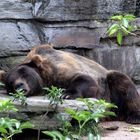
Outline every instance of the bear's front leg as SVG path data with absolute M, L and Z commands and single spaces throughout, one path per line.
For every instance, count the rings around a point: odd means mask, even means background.
M 85 98 L 100 98 L 100 91 L 99 87 L 95 81 L 95 80 L 90 77 L 91 76 L 81 74 L 77 74 L 71 79 L 69 87 L 67 88 L 65 92 L 62 96 L 62 98 L 67 99 Z

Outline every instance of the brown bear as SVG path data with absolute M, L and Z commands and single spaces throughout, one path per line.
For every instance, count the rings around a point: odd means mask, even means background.
M 65 52 L 60 50 L 56 50 L 50 45 L 42 45 L 37 47 L 30 51 L 23 63 L 10 70 L 6 75 L 4 80 L 5 82 L 6 88 L 8 92 L 14 92 L 18 89 L 23 89 L 26 95 L 26 96 L 30 96 L 40 94 L 44 85 L 49 87 L 53 85 L 59 87 L 66 89 L 64 95 L 62 95 L 62 98 L 73 99 L 80 97 L 87 98 L 91 97 L 101 99 L 105 99 L 105 100 L 115 104 L 118 106 L 118 109 L 114 111 L 117 113 L 118 117 L 123 117 L 127 123 L 140 123 L 140 96 L 138 93 L 134 84 L 129 77 L 122 73 L 117 71 L 108 70 L 94 61 L 73 53 Z

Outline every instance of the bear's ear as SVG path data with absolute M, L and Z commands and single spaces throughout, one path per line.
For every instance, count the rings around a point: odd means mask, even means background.
M 41 67 L 43 60 L 41 56 L 39 55 L 36 55 L 32 56 L 32 58 L 29 58 L 31 59 L 27 61 L 26 59 L 25 64 L 31 67 Z
M 38 66 L 40 66 L 43 61 L 42 57 L 39 55 L 34 55 L 31 60 L 31 61 L 37 65 Z
M 6 72 L 2 70 L 0 70 L 0 82 L 4 82 L 5 80 Z

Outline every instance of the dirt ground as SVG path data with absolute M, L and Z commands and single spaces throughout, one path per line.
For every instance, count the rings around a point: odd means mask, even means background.
M 102 135 L 101 140 L 140 140 L 140 125 L 133 125 L 125 123 L 125 122 L 114 121 L 112 122 L 105 122 L 101 123 L 102 128 L 103 126 L 103 131 Z M 114 129 L 115 129 L 117 130 L 112 130 Z M 109 130 L 110 128 L 111 130 Z

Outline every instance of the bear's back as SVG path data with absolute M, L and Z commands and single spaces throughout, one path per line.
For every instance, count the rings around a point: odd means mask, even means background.
M 40 55 L 42 59 L 46 60 L 51 64 L 50 66 L 56 69 L 55 74 L 56 75 L 54 75 L 56 79 L 69 79 L 75 75 L 75 74 L 79 73 L 91 76 L 95 81 L 97 81 L 102 78 L 106 78 L 107 71 L 108 70 L 94 61 L 79 55 L 63 51 L 54 49 L 52 47 L 43 45 L 42 46 L 35 48 L 29 53 L 27 57 L 31 55 Z

